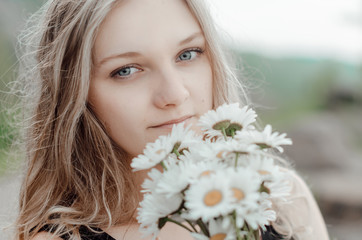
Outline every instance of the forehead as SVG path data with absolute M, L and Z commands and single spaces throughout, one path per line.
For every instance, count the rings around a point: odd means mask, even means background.
M 151 47 L 156 49 L 159 47 L 166 48 L 196 32 L 201 32 L 201 29 L 196 19 L 192 14 L 183 0 L 125 0 L 116 5 L 108 15 L 100 27 L 95 44 L 95 56 L 101 57 L 106 55 L 113 54 L 115 50 L 120 51 L 145 51 Z

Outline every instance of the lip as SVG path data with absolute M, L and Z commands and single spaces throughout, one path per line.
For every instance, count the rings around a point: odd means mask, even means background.
M 175 119 L 165 122 L 162 123 L 157 125 L 152 126 L 149 128 L 172 128 L 174 124 L 177 124 L 182 122 L 187 121 L 187 120 L 192 118 L 192 115 L 186 115 L 188 116 L 184 116 L 180 118 Z

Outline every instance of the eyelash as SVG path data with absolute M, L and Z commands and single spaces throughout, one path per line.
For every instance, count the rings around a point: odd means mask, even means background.
M 196 52 L 197 54 L 197 56 L 196 57 L 204 53 L 204 50 L 202 48 L 196 47 L 198 48 L 191 48 L 184 50 L 179 54 L 178 55 L 177 59 L 183 54 L 186 52 Z M 192 61 L 193 59 L 189 60 L 184 60 L 187 61 Z
M 113 78 L 124 79 L 130 78 L 133 74 L 132 72 L 129 76 L 117 76 L 118 73 L 122 70 L 129 68 L 135 68 L 138 70 L 135 72 L 144 71 L 137 66 L 133 64 L 129 64 L 131 65 L 126 65 L 119 68 L 112 72 L 111 72 L 110 76 Z M 176 60 L 177 62 L 184 61 L 191 61 L 195 58 L 188 60 L 179 60 L 180 56 L 185 53 L 188 52 L 196 52 L 197 56 L 194 57 L 197 57 L 204 53 L 204 51 L 202 48 L 196 47 L 198 48 L 190 48 L 182 51 L 178 56 Z
M 122 70 L 129 68 L 136 68 L 137 70 L 136 72 L 142 71 L 143 70 L 138 67 L 138 66 L 131 64 L 130 65 L 126 65 L 121 67 L 122 68 L 117 69 L 110 74 L 111 77 L 114 78 L 124 79 L 128 78 L 133 74 L 129 74 L 131 75 L 125 77 L 123 76 L 117 76 L 118 73 Z

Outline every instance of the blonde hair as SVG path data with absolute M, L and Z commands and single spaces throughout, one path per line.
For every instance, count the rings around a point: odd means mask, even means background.
M 27 127 L 25 135 L 27 170 L 21 191 L 20 202 L 20 211 L 17 222 L 17 232 L 16 239 L 29 239 L 47 225 L 53 226 L 56 234 L 72 233 L 70 239 L 80 239 L 79 226 L 110 226 L 117 223 L 129 223 L 139 202 L 139 187 L 127 161 L 121 161 L 128 156 L 108 135 L 87 103 L 87 97 L 92 66 L 92 52 L 97 30 L 107 15 L 118 1 L 114 0 L 99 1 L 95 0 L 56 0 L 47 2 L 29 21 L 26 29 L 20 37 L 19 41 L 22 54 L 19 58 L 20 68 L 17 84 L 21 89 Z M 212 66 L 214 79 L 213 90 L 215 107 L 227 102 L 239 101 L 243 104 L 249 104 L 245 88 L 241 84 L 218 39 L 218 35 L 210 15 L 203 1 L 195 0 L 186 0 L 187 5 L 203 29 Z

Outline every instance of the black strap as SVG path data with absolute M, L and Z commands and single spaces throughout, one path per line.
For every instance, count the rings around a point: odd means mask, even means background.
M 270 225 L 271 226 L 266 226 L 266 231 L 262 231 L 262 240 L 282 240 L 286 239 L 285 236 L 284 236 L 280 234 Z
M 88 228 L 89 227 L 84 226 L 80 226 L 79 231 L 82 240 L 115 240 L 114 238 L 109 235 L 105 232 L 103 232 L 100 228 L 92 227 L 93 231 Z M 41 230 L 41 231 L 54 232 L 55 228 L 52 228 L 51 225 L 45 225 Z M 64 234 L 60 236 L 59 237 L 65 240 L 67 240 L 70 238 L 69 234 Z
M 96 233 L 92 231 L 88 228 L 84 226 L 81 226 L 79 230 L 81 237 L 82 240 L 115 240 L 114 238 L 109 235 L 105 232 L 98 228 L 91 228 L 95 231 L 100 233 Z

